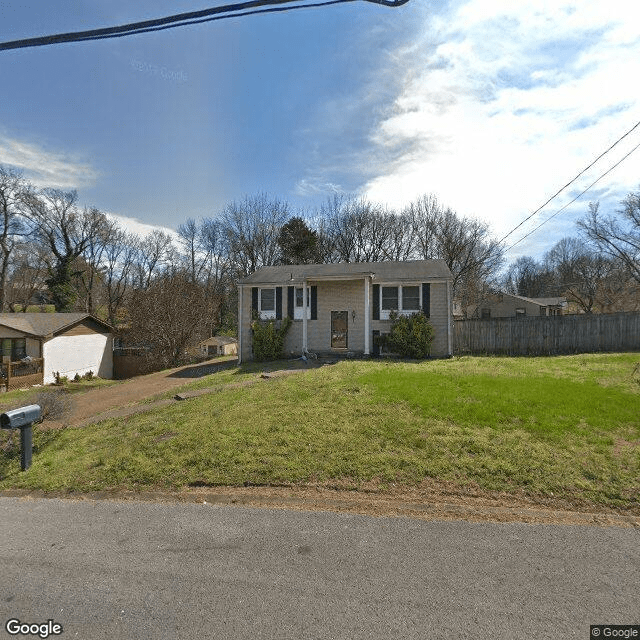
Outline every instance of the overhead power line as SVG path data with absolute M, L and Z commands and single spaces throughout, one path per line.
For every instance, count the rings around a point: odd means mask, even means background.
M 607 149 L 603 152 L 581 171 L 571 180 L 561 188 L 544 203 L 518 224 L 501 239 L 498 244 L 503 242 L 518 229 L 539 212 L 587 171 L 591 168 L 602 158 L 637 128 L 640 126 L 640 120 L 630 129 L 619 138 Z M 583 195 L 590 187 L 579 195 Z M 561 211 L 569 205 L 566 205 Z M 557 215 L 558 211 L 554 216 Z
M 291 5 L 292 2 L 297 2 L 301 0 L 250 0 L 250 1 L 168 16 L 161 18 L 85 31 L 72 32 L 18 40 L 0 43 L 0 50 L 6 50 L 59 44 L 120 37 L 162 30 L 217 20 L 261 13 L 287 11 L 295 9 L 310 8 L 356 1 L 354 0 L 325 0 L 321 2 Z M 410 0 L 364 0 L 364 1 L 391 7 L 396 7 L 405 4 Z
M 505 251 L 508 251 L 538 230 L 553 218 L 558 215 L 577 200 L 594 186 L 602 179 L 618 166 L 640 147 L 640 143 L 639 143 L 617 162 L 605 172 L 601 175 L 585 189 L 579 194 L 557 211 L 546 219 L 540 224 L 517 241 L 508 247 Z

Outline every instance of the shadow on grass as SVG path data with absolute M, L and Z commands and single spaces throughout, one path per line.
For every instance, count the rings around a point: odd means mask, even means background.
M 213 363 L 199 364 L 183 368 L 168 375 L 169 378 L 190 379 L 200 378 L 215 373 L 225 370 L 237 367 L 238 363 L 237 359 L 225 361 L 218 363 Z

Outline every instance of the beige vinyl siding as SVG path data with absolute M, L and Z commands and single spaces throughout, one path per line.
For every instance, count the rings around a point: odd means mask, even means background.
M 447 306 L 447 286 L 446 282 L 430 283 L 430 319 L 435 331 L 435 337 L 432 346 L 431 355 L 435 357 L 442 357 L 449 355 L 448 348 L 448 344 L 447 325 L 448 321 Z M 380 333 L 388 333 L 391 326 L 391 322 L 387 320 L 372 320 L 372 330 L 380 331 Z
M 309 282 L 313 286 L 317 286 L 318 319 L 307 321 L 308 341 L 308 349 L 313 352 L 331 352 L 331 311 L 348 311 L 348 351 L 364 352 L 364 280 L 351 281 L 323 282 Z M 301 354 L 302 348 L 303 319 L 294 321 L 285 341 L 285 354 Z M 356 313 L 354 321 L 352 311 Z M 283 315 L 287 315 L 285 307 Z M 284 297 L 286 306 L 286 291 Z

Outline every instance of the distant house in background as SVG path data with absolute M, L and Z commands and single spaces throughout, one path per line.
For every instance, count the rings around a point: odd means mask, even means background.
M 206 356 L 213 357 L 227 355 L 237 355 L 237 342 L 236 338 L 224 336 L 214 336 L 202 342 L 199 345 L 200 354 Z
M 567 307 L 567 300 L 563 297 L 531 298 L 500 292 L 488 296 L 481 304 L 471 306 L 467 308 L 467 317 L 481 319 L 502 318 L 524 316 L 551 316 L 562 315 Z
M 463 307 L 462 303 L 460 299 L 453 299 L 452 304 L 452 312 L 454 320 L 459 320 L 464 319 L 464 314 Z
M 16 362 L 24 360 L 42 360 L 42 382 L 46 384 L 55 382 L 55 372 L 72 379 L 76 374 L 83 375 L 89 371 L 100 377 L 109 379 L 113 377 L 113 329 L 110 325 L 87 313 L 0 313 L 0 341 L 2 352 L 3 368 L 10 362 Z

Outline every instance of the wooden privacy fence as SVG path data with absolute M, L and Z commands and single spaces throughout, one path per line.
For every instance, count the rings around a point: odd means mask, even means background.
M 569 353 L 640 350 L 640 312 L 623 312 L 612 314 L 595 314 L 537 317 L 530 316 L 522 317 L 456 321 L 454 332 L 454 351 L 457 355 L 472 354 L 543 355 Z
M 41 358 L 32 358 L 23 361 L 0 363 L 0 385 L 5 387 L 5 391 L 28 387 L 43 383 L 44 376 L 43 369 L 44 360 Z

